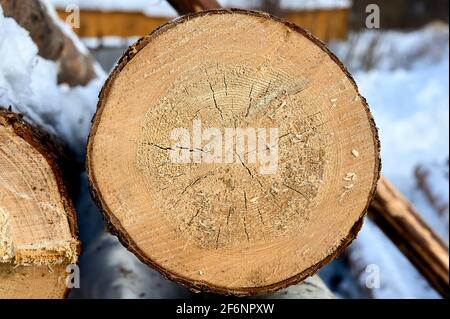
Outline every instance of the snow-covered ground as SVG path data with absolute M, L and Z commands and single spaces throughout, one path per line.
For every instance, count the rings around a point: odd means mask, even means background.
M 443 238 L 448 241 L 448 224 L 449 88 L 449 37 L 448 26 L 435 25 L 418 31 L 405 33 L 395 32 L 365 32 L 352 34 L 348 41 L 340 43 L 332 43 L 331 47 L 350 69 L 358 84 L 361 92 L 368 100 L 379 128 L 382 145 L 383 172 L 414 204 L 422 215 Z M 57 84 L 57 64 L 39 57 L 36 47 L 26 32 L 11 19 L 3 16 L 0 7 L 0 104 L 25 114 L 27 119 L 42 126 L 61 137 L 76 151 L 83 151 L 99 90 L 105 78 L 102 74 L 87 86 L 71 88 Z M 143 265 L 131 254 L 126 251 L 115 238 L 105 233 L 99 213 L 89 196 L 85 174 L 80 177 L 82 187 L 77 205 L 81 236 L 86 250 L 81 259 L 82 289 L 74 291 L 77 297 L 133 297 L 137 298 L 187 296 L 186 290 L 161 278 L 158 274 Z M 365 270 L 366 266 L 373 264 L 379 267 L 380 287 L 369 291 L 374 298 L 434 298 L 438 296 L 374 224 L 367 220 L 360 234 L 349 250 L 349 261 L 358 272 L 359 278 L 363 284 L 368 274 Z M 426 180 L 434 201 L 417 184 L 420 175 Z

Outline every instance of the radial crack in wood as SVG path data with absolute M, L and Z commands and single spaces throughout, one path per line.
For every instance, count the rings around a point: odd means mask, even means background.
M 192 288 L 227 294 L 248 295 L 273 291 L 301 281 L 338 255 L 355 237 L 376 187 L 380 168 L 378 136 L 375 125 L 365 100 L 359 94 L 355 83 L 345 68 L 321 42 L 299 27 L 262 13 L 234 9 L 209 11 L 183 17 L 163 26 L 131 47 L 124 55 L 103 88 L 88 145 L 88 171 L 92 191 L 113 231 L 133 253 L 168 277 Z

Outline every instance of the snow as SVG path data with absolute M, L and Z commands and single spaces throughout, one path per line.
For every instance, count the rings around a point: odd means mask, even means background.
M 350 260 L 362 270 L 359 277 L 360 285 L 364 288 L 369 276 L 376 273 L 367 270 L 372 270 L 369 265 L 375 265 L 379 276 L 380 284 L 379 288 L 375 288 L 369 289 L 370 293 L 373 298 L 381 299 L 432 298 L 438 298 L 439 296 L 428 284 L 409 262 L 371 220 L 366 219 L 365 223 L 356 240 L 351 246 L 350 255 Z
M 350 35 L 349 40 L 343 43 L 333 43 L 331 47 L 350 69 L 359 87 L 361 94 L 366 97 L 376 120 L 380 135 L 383 167 L 382 174 L 388 177 L 394 184 L 412 203 L 429 225 L 447 242 L 449 233 L 448 224 L 449 183 L 448 176 L 449 141 L 449 35 L 448 26 L 436 24 L 418 31 L 405 33 L 401 32 L 366 31 Z M 363 271 L 368 264 L 376 264 L 380 269 L 381 287 L 370 291 L 374 298 L 438 298 L 437 294 L 427 283 L 410 263 L 370 220 L 366 220 L 357 240 L 350 246 L 350 258 L 356 266 L 360 268 L 360 278 L 363 283 L 368 274 Z M 438 214 L 418 187 L 414 172 L 420 165 L 429 169 L 428 181 L 434 192 L 438 194 L 441 203 L 447 204 L 447 210 Z
M 84 274 L 81 278 L 80 286 L 82 290 L 74 290 L 73 298 L 79 297 L 88 298 L 96 298 L 100 299 L 107 298 L 117 299 L 160 298 L 168 299 L 179 298 L 186 298 L 190 296 L 190 292 L 181 286 L 164 278 L 155 270 L 142 263 L 130 252 L 125 249 L 119 242 L 117 238 L 103 232 L 86 250 L 81 259 L 80 264 L 81 265 L 80 272 Z
M 148 16 L 165 17 L 173 18 L 178 16 L 177 12 L 171 7 L 167 1 L 163 0 L 129 0 L 125 1 L 109 0 L 50 0 L 55 7 L 61 9 L 65 10 L 68 6 L 77 5 L 82 9 L 90 10 L 111 11 L 140 12 L 142 12 Z
M 285 9 L 296 10 L 303 10 L 324 9 L 333 9 L 350 8 L 352 4 L 352 0 L 280 0 L 280 7 Z
M 449 141 L 448 134 L 442 134 L 448 130 L 449 103 L 448 90 L 448 73 L 449 63 L 448 59 L 443 59 L 439 62 L 426 66 L 417 66 L 410 70 L 374 70 L 367 72 L 356 72 L 355 78 L 363 95 L 367 98 L 380 129 L 380 136 L 382 143 L 383 173 L 400 182 L 401 178 L 410 175 L 416 163 L 434 161 L 443 162 L 448 156 L 448 147 Z
M 425 67 L 441 62 L 447 53 L 448 41 L 448 24 L 435 23 L 415 32 L 383 31 L 368 30 L 350 33 L 347 40 L 343 42 L 332 42 L 330 46 L 332 50 L 346 65 L 353 72 L 373 70 L 408 70 L 414 67 L 424 66 Z
M 129 0 L 125 1 L 109 0 L 50 0 L 57 8 L 65 10 L 69 5 L 78 5 L 81 9 L 92 10 L 109 11 L 142 12 L 146 15 L 151 16 L 175 18 L 178 14 L 165 0 Z M 280 8 L 292 10 L 334 9 L 339 8 L 349 8 L 352 4 L 351 0 L 280 0 Z M 219 0 L 218 2 L 225 7 L 233 7 L 250 9 L 258 7 L 261 1 L 255 0 Z

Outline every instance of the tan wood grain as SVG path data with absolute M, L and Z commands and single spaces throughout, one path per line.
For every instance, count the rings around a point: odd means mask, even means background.
M 22 121 L 21 117 L 13 113 L 0 109 L 0 298 L 63 297 L 67 290 L 64 280 L 66 266 L 77 261 L 79 250 L 79 243 L 76 236 L 75 216 L 72 204 L 60 174 L 56 156 L 57 152 L 48 136 Z

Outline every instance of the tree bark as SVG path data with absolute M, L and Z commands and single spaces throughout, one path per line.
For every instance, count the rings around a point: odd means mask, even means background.
M 53 138 L 23 121 L 19 115 L 0 108 L 0 298 L 60 298 L 65 296 L 68 291 L 65 281 L 66 274 L 66 266 L 77 261 L 80 249 L 77 233 L 75 212 L 65 182 L 65 178 L 61 173 L 61 167 L 67 165 L 63 148 L 55 142 Z
M 181 15 L 198 12 L 205 10 L 217 9 L 221 8 L 220 4 L 215 0 L 168 0 L 171 6 Z
M 435 289 L 445 298 L 449 297 L 449 251 L 447 246 L 433 231 L 410 204 L 394 187 L 387 179 L 381 178 L 378 184 L 377 191 L 369 210 L 369 215 L 394 243 L 422 274 Z
M 5 16 L 11 17 L 21 26 L 29 32 L 31 37 L 37 46 L 39 51 L 39 55 L 46 59 L 59 63 L 58 78 L 58 83 L 66 83 L 72 86 L 85 85 L 97 76 L 94 68 L 93 61 L 89 54 L 80 52 L 73 41 L 61 29 L 55 22 L 45 6 L 38 0 L 17 1 L 5 0 L 0 0 L 0 4 L 3 9 Z
M 378 135 L 371 114 L 348 72 L 323 44 L 301 28 L 265 14 L 241 10 L 216 10 L 185 17 L 165 25 L 139 41 L 126 52 L 104 86 L 88 143 L 87 166 L 92 191 L 113 233 L 144 262 L 154 267 L 168 277 L 195 289 L 225 294 L 250 295 L 270 292 L 300 282 L 337 256 L 355 237 L 376 187 L 380 167 Z M 231 128 L 261 132 L 269 128 L 280 130 L 279 138 L 262 147 L 268 150 L 277 148 L 277 170 L 265 174 L 262 163 L 249 160 L 253 147 L 244 152 L 225 147 L 220 153 L 231 157 L 221 162 L 203 162 L 212 151 L 202 140 L 198 146 L 185 141 L 173 146 L 172 133 L 179 128 L 194 132 L 196 124 L 222 132 Z M 177 150 L 185 151 L 191 163 L 171 161 Z

